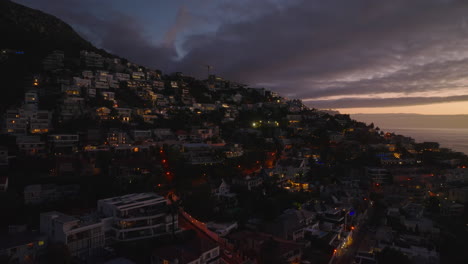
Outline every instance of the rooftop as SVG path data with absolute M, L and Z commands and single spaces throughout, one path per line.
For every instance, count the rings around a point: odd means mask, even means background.
M 149 204 L 155 202 L 165 201 L 165 198 L 161 196 L 154 193 L 139 193 L 135 194 L 130 194 L 122 196 L 104 199 L 99 201 L 107 204 L 112 205 L 118 208 L 119 209 L 123 209 L 126 207 L 140 205 Z

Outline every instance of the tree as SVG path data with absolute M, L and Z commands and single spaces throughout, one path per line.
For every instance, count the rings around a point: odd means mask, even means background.
M 46 257 L 47 263 L 54 264 L 71 264 L 71 255 L 68 246 L 62 243 L 52 243 L 54 244 L 49 244 L 49 245 L 46 252 Z
M 401 264 L 410 264 L 412 263 L 408 256 L 407 256 L 400 251 L 389 247 L 386 247 L 379 253 L 376 255 L 379 264 L 392 264 L 396 263 Z

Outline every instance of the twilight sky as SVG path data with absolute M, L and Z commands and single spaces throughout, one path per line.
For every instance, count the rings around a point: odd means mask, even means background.
M 318 108 L 334 108 L 346 113 L 377 113 L 468 114 L 468 1 L 462 0 L 239 0 L 14 0 L 19 3 L 54 15 L 73 26 L 78 32 L 97 46 L 137 63 L 168 72 L 179 71 L 202 78 L 206 77 L 205 64 L 214 65 L 213 72 L 225 78 L 276 91 L 287 97 L 303 99 L 306 104 Z

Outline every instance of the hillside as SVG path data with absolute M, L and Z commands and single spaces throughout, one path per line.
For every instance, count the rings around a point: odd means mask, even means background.
M 85 40 L 74 31 L 73 28 L 61 20 L 51 15 L 12 2 L 8 0 L 0 0 L 0 33 L 4 36 L 9 36 L 0 40 L 0 48 L 5 49 L 23 50 L 28 57 L 36 62 L 52 51 L 57 49 L 62 50 L 69 56 L 75 57 L 79 56 L 79 50 L 88 50 L 96 52 L 106 56 L 112 56 L 103 50 L 99 50 L 89 42 Z
M 0 0 L 0 36 L 0 50 L 13 50 L 12 54 L 6 54 L 2 52 L 0 55 L 0 72 L 3 77 L 0 86 L 2 93 L 0 100 L 0 110 L 18 102 L 23 96 L 26 83 L 31 83 L 25 78 L 41 71 L 41 62 L 52 50 L 63 50 L 69 59 L 78 59 L 80 50 L 86 50 L 93 51 L 107 57 L 114 56 L 102 50 L 95 47 L 74 31 L 72 27 L 54 16 L 12 2 L 7 0 Z M 14 51 L 21 51 L 22 54 L 16 55 Z

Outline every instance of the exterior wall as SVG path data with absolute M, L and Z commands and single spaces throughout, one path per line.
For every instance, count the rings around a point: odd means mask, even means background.
M 174 221 L 175 229 L 178 232 L 178 217 L 175 213 L 174 220 L 168 211 L 168 206 L 165 198 L 154 194 L 132 194 L 123 196 L 111 198 L 98 201 L 98 211 L 107 217 L 113 218 L 111 227 L 113 239 L 119 241 L 126 241 L 158 236 L 172 232 L 172 222 Z

